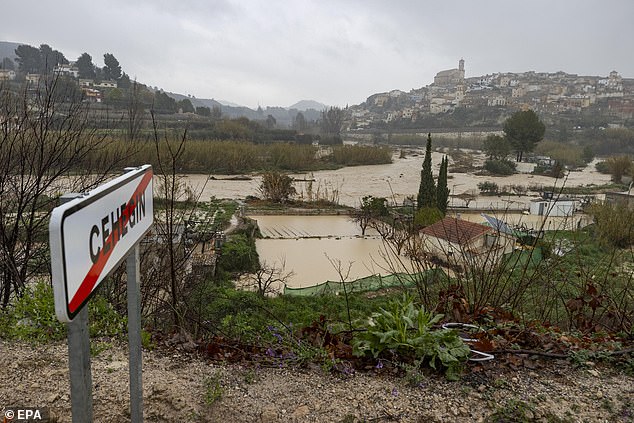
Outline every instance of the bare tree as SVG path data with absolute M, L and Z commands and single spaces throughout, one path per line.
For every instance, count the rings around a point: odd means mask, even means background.
M 254 287 L 257 293 L 262 296 L 266 296 L 268 294 L 278 294 L 287 284 L 289 280 L 293 277 L 294 273 L 293 271 L 285 271 L 285 260 L 282 260 L 279 266 L 269 264 L 265 261 L 261 263 L 259 268 L 251 275 L 250 275 L 248 284 Z
M 370 223 L 378 219 L 388 216 L 387 200 L 382 197 L 374 197 L 370 195 L 362 198 L 360 207 L 351 212 L 351 216 L 353 221 L 359 224 L 363 236 L 365 236 L 366 229 Z
M 386 222 L 385 220 L 373 220 L 370 225 L 370 227 L 377 231 L 383 240 L 390 242 L 395 248 L 398 255 L 402 253 L 412 235 L 408 227 L 409 223 L 399 219 L 395 219 L 390 222 Z
M 327 259 L 338 274 L 341 285 L 344 293 L 349 329 L 352 330 L 353 328 L 350 311 L 349 297 L 350 293 L 347 285 L 349 281 L 350 274 L 353 262 L 348 262 L 347 268 L 345 267 L 340 259 L 334 259 L 328 256 L 328 254 L 324 253 Z
M 266 172 L 262 175 L 262 181 L 259 189 L 264 197 L 274 202 L 285 202 L 289 200 L 289 198 L 297 193 L 295 187 L 294 188 L 292 178 L 287 175 L 286 174 L 274 171 Z
M 128 108 L 128 116 L 126 132 L 126 137 L 128 141 L 135 141 L 138 137 L 143 124 L 144 110 L 143 105 L 141 104 L 139 92 L 140 88 L 137 82 L 134 81 L 130 90 Z
M 166 131 L 163 135 L 158 127 L 153 111 L 151 111 L 153 133 L 157 162 L 155 173 L 159 181 L 159 195 L 163 200 L 163 205 L 155 225 L 155 229 L 164 246 L 163 252 L 157 257 L 159 267 L 166 273 L 162 279 L 166 279 L 165 284 L 159 283 L 170 294 L 168 303 L 172 316 L 172 324 L 177 328 L 182 328 L 181 294 L 186 274 L 186 268 L 190 258 L 192 249 L 186 246 L 185 224 L 194 213 L 198 199 L 202 190 L 196 198 L 187 198 L 186 190 L 178 171 L 179 166 L 185 152 L 187 140 L 187 129 L 177 138 L 170 137 Z M 188 207 L 183 208 L 178 205 L 188 199 Z
M 37 274 L 48 274 L 48 250 L 45 242 L 51 210 L 57 205 L 57 195 L 67 192 L 85 192 L 104 181 L 109 173 L 120 166 L 120 157 L 111 155 L 108 160 L 98 160 L 106 145 L 106 136 L 87 126 L 89 108 L 73 96 L 60 95 L 56 78 L 47 81 L 34 92 L 25 90 L 20 93 L 11 92 L 5 85 L 0 87 L 0 307 L 6 307 L 14 296 L 22 296 L 26 284 Z M 71 100 L 66 103 L 60 103 L 60 99 Z

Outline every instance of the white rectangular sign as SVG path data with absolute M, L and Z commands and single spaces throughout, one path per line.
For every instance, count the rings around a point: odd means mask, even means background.
M 121 176 L 91 191 L 87 194 L 59 206 L 52 211 L 49 227 L 52 273 L 56 313 L 59 320 L 63 322 L 70 322 L 87 302 L 101 281 L 127 256 L 129 252 L 150 228 L 153 222 L 153 200 L 152 169 L 150 165 L 145 165 Z

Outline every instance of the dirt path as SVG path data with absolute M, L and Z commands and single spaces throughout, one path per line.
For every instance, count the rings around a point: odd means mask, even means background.
M 548 362 L 543 368 L 512 371 L 493 366 L 485 371 L 466 375 L 461 382 L 453 383 L 437 377 L 425 378 L 415 387 L 408 384 L 407 379 L 359 373 L 344 377 L 334 376 L 317 367 L 311 369 L 259 368 L 211 363 L 183 352 L 144 351 L 143 370 L 145 422 L 359 422 L 366 421 L 419 422 L 460 422 L 483 421 L 494 413 L 510 412 L 510 416 L 523 416 L 533 421 L 634 422 L 634 378 L 592 365 L 582 370 L 572 370 L 567 363 Z M 4 382 L 0 387 L 0 405 L 48 406 L 58 422 L 71 422 L 68 375 L 67 348 L 64 343 L 34 346 L 30 344 L 0 340 L 0 375 Z M 92 361 L 95 422 L 128 422 L 128 378 L 126 346 L 117 342 L 93 341 L 93 349 L 101 352 Z

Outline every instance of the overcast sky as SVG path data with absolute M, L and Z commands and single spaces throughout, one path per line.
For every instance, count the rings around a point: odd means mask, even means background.
M 436 72 L 457 67 L 458 59 L 464 58 L 467 77 L 502 72 L 540 71 L 549 72 L 563 71 L 583 75 L 606 75 L 613 69 L 625 77 L 634 77 L 634 57 L 632 53 L 634 0 L 456 0 L 452 1 L 346 0 L 108 0 L 97 2 L 81 0 L 58 0 L 48 4 L 35 0 L 4 0 L 0 16 L 0 40 L 38 45 L 45 43 L 74 60 L 84 52 L 90 53 L 96 65 L 103 66 L 103 53 L 112 53 L 120 62 L 124 71 L 140 82 L 169 91 L 232 102 L 248 106 L 288 106 L 302 99 L 312 99 L 330 105 L 358 104 L 374 93 L 398 89 L 406 91 L 432 83 Z

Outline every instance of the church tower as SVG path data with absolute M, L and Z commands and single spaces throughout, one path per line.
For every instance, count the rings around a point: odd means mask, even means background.
M 459 67 L 458 69 L 459 73 L 459 77 L 462 82 L 464 79 L 465 74 L 464 65 L 464 59 L 461 58 L 459 61 Z

